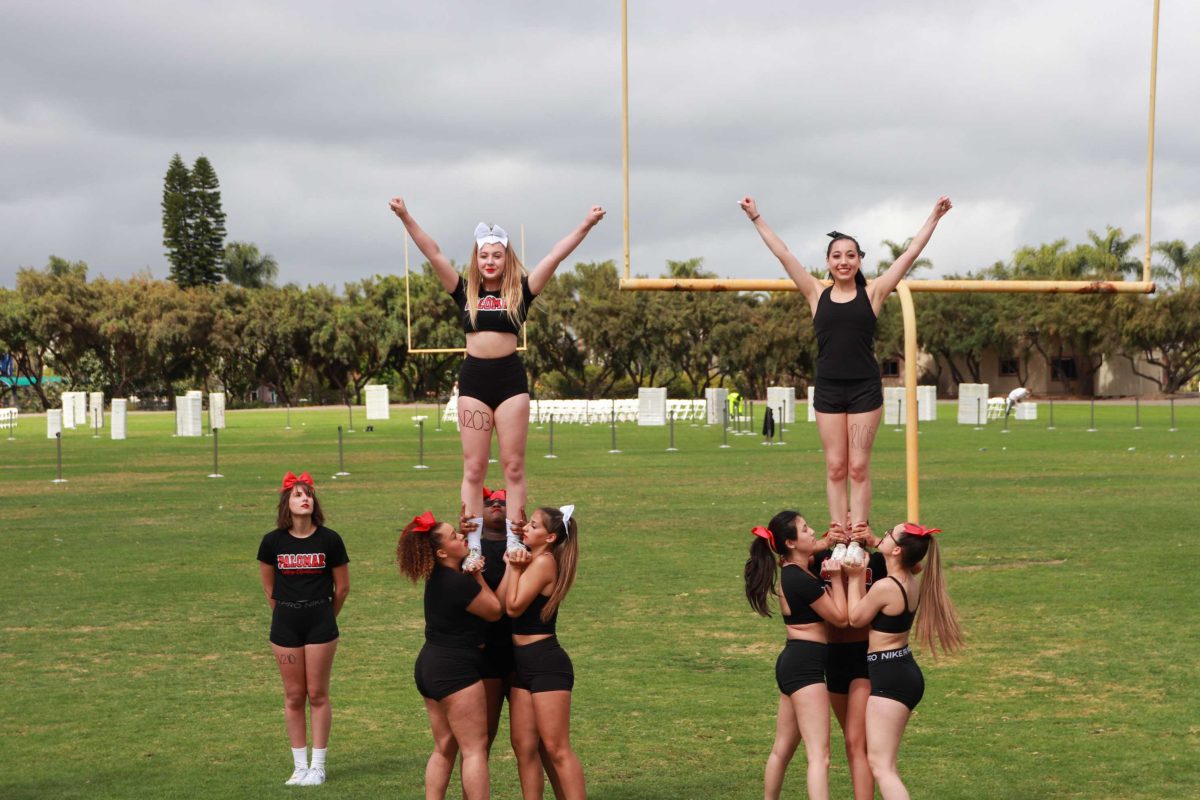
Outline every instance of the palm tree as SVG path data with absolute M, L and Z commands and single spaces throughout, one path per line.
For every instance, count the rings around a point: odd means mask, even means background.
M 876 277 L 883 274 L 908 248 L 913 240 L 911 236 L 901 244 L 888 239 L 882 240 L 882 245 L 889 251 L 890 259 L 881 259 L 878 263 L 878 268 L 875 274 Z M 910 272 L 923 268 L 932 267 L 932 263 L 930 259 L 922 257 L 917 259 L 910 268 Z
M 1154 277 L 1162 277 L 1178 280 L 1181 289 L 1189 285 L 1200 284 L 1200 243 L 1195 244 L 1189 249 L 1184 241 L 1180 240 L 1156 243 L 1152 249 L 1165 256 L 1168 263 L 1160 266 L 1156 264 Z
M 1106 277 L 1129 274 L 1139 278 L 1142 272 L 1142 263 L 1133 253 L 1133 249 L 1140 240 L 1140 235 L 1135 234 L 1125 238 L 1122 229 L 1106 226 L 1106 233 L 1102 236 L 1091 230 L 1087 231 L 1091 244 L 1081 246 L 1079 252 L 1084 259 L 1092 275 Z
M 278 273 L 278 263 L 271 254 L 260 254 L 259 248 L 255 244 L 247 242 L 231 242 L 225 246 L 223 259 L 226 278 L 233 284 L 246 288 L 261 288 L 271 285 Z

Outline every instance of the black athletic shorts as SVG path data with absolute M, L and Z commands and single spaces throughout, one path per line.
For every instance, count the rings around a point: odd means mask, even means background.
M 422 696 L 437 701 L 479 682 L 483 676 L 483 652 L 482 648 L 450 647 L 425 642 L 414 665 L 414 677 L 417 689 Z
M 514 648 L 511 641 L 511 636 L 506 636 L 504 640 L 487 640 L 483 652 L 483 658 L 482 677 L 486 679 L 508 678 L 515 670 Z
M 922 698 L 924 691 L 924 680 L 923 675 L 913 656 L 909 646 L 894 650 L 869 653 L 867 658 L 871 684 L 871 695 L 894 699 L 904 704 L 912 711 Z
M 459 376 L 459 393 L 461 397 L 470 397 L 481 401 L 494 411 L 506 400 L 512 397 L 529 393 L 528 378 L 522 361 L 517 352 L 500 358 L 485 359 L 467 355 L 461 366 Z
M 825 682 L 825 673 L 828 660 L 828 644 L 790 638 L 776 660 L 776 679 L 780 692 L 789 696 L 796 691 L 809 685 Z
M 857 642 L 830 643 L 826 679 L 829 693 L 848 694 L 851 682 L 856 679 L 869 679 L 867 656 L 868 642 L 865 640 Z
M 822 413 L 866 413 L 881 408 L 883 404 L 882 382 L 880 377 L 857 379 L 824 379 L 818 376 L 815 383 L 813 406 L 816 411 Z
M 526 645 L 516 645 L 513 650 L 515 658 L 516 674 L 513 686 L 533 693 L 551 691 L 569 691 L 573 688 L 574 680 L 573 666 L 567 653 L 561 646 L 555 636 Z
M 284 601 L 277 601 L 272 617 L 269 639 L 271 643 L 282 647 L 295 648 L 310 644 L 323 644 L 336 640 L 340 635 L 332 605 L 327 599 L 296 603 L 288 603 Z

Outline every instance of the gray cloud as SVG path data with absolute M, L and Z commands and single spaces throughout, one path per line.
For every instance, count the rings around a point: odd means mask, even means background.
M 209 156 L 220 175 L 231 238 L 253 241 L 278 256 L 283 280 L 333 283 L 402 268 L 401 228 L 386 210 L 386 198 L 399 192 L 448 252 L 462 258 L 479 219 L 527 229 L 528 258 L 535 259 L 598 201 L 610 215 L 576 253 L 577 260 L 621 260 L 619 5 L 542 3 L 359 3 L 342 10 L 314 2 L 72 4 L 7 3 L 0 39 L 0 285 L 11 285 L 18 265 L 42 265 L 50 253 L 90 262 L 93 272 L 122 277 L 144 268 L 165 277 L 159 210 L 162 176 L 172 153 Z M 719 275 L 782 275 L 734 204 L 748 192 L 805 263 L 820 263 L 827 228 L 854 229 L 874 257 L 883 238 L 902 239 L 916 231 L 938 194 L 949 193 L 957 206 L 926 251 L 941 272 L 978 268 L 1009 256 L 1013 248 L 1114 225 L 1139 233 L 1143 226 L 1150 11 L 1142 4 L 1081 5 L 1065 0 L 987 4 L 941 2 L 827 4 L 751 1 L 632 3 L 630 60 L 632 257 L 635 273 L 658 275 L 666 260 L 702 256 Z M 1154 239 L 1197 240 L 1200 56 L 1187 37 L 1200 26 L 1196 4 L 1165 3 L 1162 14 Z

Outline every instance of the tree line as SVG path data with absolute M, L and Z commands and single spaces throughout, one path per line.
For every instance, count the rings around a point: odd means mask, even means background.
M 225 390 L 231 407 L 253 404 L 260 386 L 273 391 L 280 403 L 359 402 L 366 383 L 388 383 L 396 400 L 446 396 L 455 381 L 460 355 L 409 353 L 413 349 L 462 347 L 463 337 L 456 308 L 427 264 L 410 277 L 412 332 L 407 327 L 404 277 L 376 276 L 334 287 L 260 284 L 254 289 L 224 281 L 186 286 L 142 274 L 128 279 L 89 278 L 87 264 L 53 257 L 44 268 L 21 268 L 14 288 L 0 288 L 0 353 L 10 354 L 17 375 L 33 379 L 23 406 L 53 408 L 59 392 L 41 376 L 61 375 L 67 387 L 168 403 L 185 389 Z M 723 385 L 760 398 L 769 385 L 807 386 L 814 373 L 816 347 L 807 306 L 797 293 L 679 293 L 618 291 L 619 272 L 612 262 L 578 264 L 555 275 L 531 309 L 525 358 L 534 395 L 543 398 L 629 396 L 640 386 L 668 386 L 671 396 L 702 396 L 704 388 Z M 921 380 L 980 381 L 984 354 L 993 351 L 1015 362 L 1022 382 L 1033 359 L 1073 358 L 1078 367 L 1074 376 L 1058 376 L 1066 393 L 1089 396 L 1102 358 L 1140 359 L 1152 367 L 1144 375 L 1170 394 L 1200 376 L 1200 246 L 1176 241 L 1157 245 L 1156 296 L 1102 295 L 920 294 L 916 303 L 919 345 L 935 359 Z M 1138 239 L 1111 228 L 1071 248 L 1065 239 L 1016 251 L 1010 260 L 955 277 L 974 279 L 1118 280 L 1141 272 L 1133 252 Z M 903 356 L 899 303 L 888 302 L 880 315 L 876 351 L 882 363 Z M 700 259 L 668 262 L 663 277 L 711 277 Z M 884 243 L 891 252 L 902 252 L 904 244 Z

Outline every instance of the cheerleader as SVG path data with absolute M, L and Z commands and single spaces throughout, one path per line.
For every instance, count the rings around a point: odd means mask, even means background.
M 906 800 L 909 796 L 896 768 L 899 745 L 910 715 L 924 695 L 924 677 L 909 648 L 910 629 L 915 625 L 918 638 L 936 657 L 935 638 L 945 650 L 953 651 L 962 645 L 962 634 L 952 602 L 946 591 L 935 534 L 941 530 L 904 522 L 889 530 L 878 543 L 878 550 L 886 560 L 887 578 L 876 579 L 869 591 L 865 588 L 865 565 L 846 563 L 842 567 L 848 578 L 848 608 L 850 625 L 858 628 L 870 625 L 867 660 L 871 690 L 866 709 L 867 760 L 884 800 Z M 927 555 L 921 580 L 913 576 Z
M 880 423 L 883 402 L 881 372 L 874 354 L 876 321 L 884 302 L 911 269 L 942 218 L 953 207 L 948 197 L 942 196 L 903 254 L 881 274 L 867 281 L 861 270 L 864 253 L 855 238 L 837 231 L 829 233 L 826 265 L 833 282 L 828 289 L 800 263 L 776 233 L 763 221 L 753 198 L 745 197 L 739 203 L 772 253 L 778 258 L 810 306 L 818 347 L 813 403 L 827 468 L 826 490 L 832 530 L 845 529 L 847 514 L 851 528 L 865 526 L 869 519 L 871 495 L 870 461 L 874 438 Z
M 841 628 L 846 625 L 846 597 L 840 580 L 834 580 L 828 593 L 821 580 L 807 569 L 813 555 L 823 547 L 800 512 L 787 510 L 774 515 L 766 528 L 759 526 L 752 530 L 754 537 L 744 571 L 745 593 L 752 608 L 763 616 L 771 616 L 769 597 L 776 595 L 786 628 L 786 643 L 776 662 L 776 682 L 780 691 L 775 738 L 764 774 L 764 797 L 768 800 L 779 798 L 788 765 L 801 740 L 806 748 L 808 797 L 827 800 L 829 760 L 829 697 L 824 679 L 829 657 L 825 622 Z M 833 574 L 840 565 L 833 561 L 828 568 Z
M 272 615 L 269 638 L 284 686 L 286 727 L 293 754 L 294 770 L 286 785 L 319 785 L 325 782 L 326 753 L 331 724 L 329 692 L 331 670 L 340 634 L 336 620 L 350 591 L 348 552 L 339 534 L 324 526 L 324 515 L 316 495 L 311 476 L 306 471 L 297 476 L 289 471 L 283 479 L 277 510 L 276 528 L 263 537 L 258 552 L 261 581 Z M 312 749 L 311 764 L 307 758 L 306 703 L 311 713 Z
M 582 223 L 556 245 L 528 275 L 509 241 L 508 234 L 499 226 L 480 223 L 474 233 L 475 242 L 464 275 L 460 275 L 431 236 L 416 223 L 401 197 L 390 201 L 391 210 L 401 219 L 416 246 L 428 260 L 442 284 L 457 305 L 466 339 L 466 355 L 459 374 L 458 418 L 464 465 L 461 499 L 476 526 L 468 533 L 471 552 L 463 566 L 470 571 L 478 568 L 481 558 L 482 490 L 487 471 L 493 430 L 497 436 L 508 498 L 506 528 L 508 550 L 522 549 L 513 525 L 523 519 L 527 492 L 524 467 L 529 413 L 529 383 L 523 362 L 517 353 L 518 337 L 532 304 L 562 263 L 606 214 L 600 206 L 593 206 Z
M 574 505 L 537 508 L 521 532 L 529 552 L 510 555 L 502 589 L 507 613 L 511 617 L 516 673 L 510 696 L 512 734 L 524 800 L 539 800 L 543 795 L 542 757 L 546 759 L 546 767 L 556 781 L 555 794 L 564 800 L 580 800 L 586 797 L 584 773 L 569 741 L 571 693 L 574 683 L 573 664 L 556 637 L 557 610 L 573 584 L 578 557 L 578 524 L 573 518 Z
M 444 798 L 458 752 L 462 754 L 461 780 L 466 800 L 478 800 L 489 796 L 487 706 L 483 681 L 485 624 L 500 619 L 501 603 L 485 581 L 481 570 L 467 575 L 460 570 L 469 550 L 465 537 L 447 523 L 439 523 L 429 511 L 411 520 L 402 532 L 396 549 L 400 571 L 413 582 L 424 580 L 425 641 L 414 666 L 415 683 L 425 702 L 434 740 L 434 747 L 425 771 L 425 798 Z

